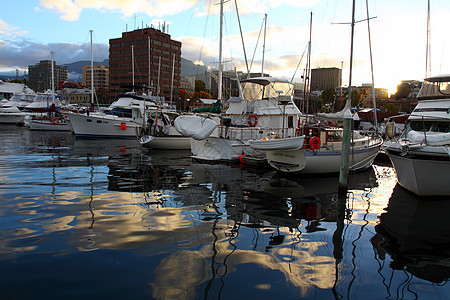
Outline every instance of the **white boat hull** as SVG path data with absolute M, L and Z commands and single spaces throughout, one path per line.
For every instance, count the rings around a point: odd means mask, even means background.
M 24 122 L 26 114 L 24 113 L 0 113 L 0 123 L 3 124 L 24 124 Z
M 341 151 L 323 151 L 301 150 L 294 151 L 266 151 L 266 158 L 269 164 L 276 169 L 283 172 L 290 172 L 318 174 L 337 173 L 340 171 Z M 369 167 L 373 162 L 381 147 L 381 143 L 368 147 L 361 148 L 350 152 L 349 169 L 353 171 L 363 170 Z
M 71 122 L 74 133 L 78 136 L 87 136 L 110 137 L 120 137 L 137 138 L 139 131 L 142 126 L 132 120 L 120 118 L 114 116 L 102 115 L 91 115 L 70 113 L 68 115 Z M 123 122 L 126 125 L 122 125 Z
M 450 182 L 449 178 L 450 170 L 450 155 L 449 158 L 433 156 L 435 157 L 429 156 L 425 159 L 414 157 L 403 157 L 396 153 L 387 152 L 396 171 L 398 183 L 404 188 L 420 196 L 446 195 L 450 195 Z
M 190 150 L 190 138 L 182 136 L 163 136 L 159 137 L 155 136 L 143 136 L 140 140 L 140 144 L 145 147 L 153 149 L 174 150 Z
M 39 120 L 31 119 L 29 123 L 30 130 L 51 131 L 72 131 L 72 127 L 70 122 L 68 119 L 63 121 L 53 122 L 50 121 L 52 120 Z

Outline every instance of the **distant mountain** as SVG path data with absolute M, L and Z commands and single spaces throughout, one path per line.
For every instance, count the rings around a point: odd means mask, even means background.
M 194 64 L 194 62 L 190 60 L 183 58 L 181 58 L 181 70 L 180 75 L 181 77 L 202 74 L 206 73 L 207 69 L 207 67 L 199 65 Z

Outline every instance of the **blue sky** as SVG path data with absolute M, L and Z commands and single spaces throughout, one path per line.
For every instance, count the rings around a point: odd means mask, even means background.
M 90 43 L 89 30 L 93 29 L 94 49 L 94 60 L 100 61 L 108 58 L 108 43 L 110 38 L 120 37 L 123 31 L 150 25 L 157 27 L 165 21 L 173 39 L 183 42 L 182 56 L 193 61 L 199 61 L 208 66 L 217 68 L 219 19 L 217 0 L 53 0 L 18 0 L 14 1 L 3 1 L 0 13 L 0 74 L 19 69 L 21 74 L 31 65 L 50 58 L 50 51 L 56 51 L 55 59 L 58 64 L 90 59 Z M 253 72 L 261 72 L 262 36 L 256 47 L 265 12 L 268 16 L 265 50 L 264 71 L 275 76 L 292 77 L 309 40 L 310 13 L 313 12 L 312 31 L 312 67 L 343 67 L 343 83 L 348 85 L 348 75 L 350 51 L 350 25 L 334 23 L 350 23 L 352 0 L 237 0 L 248 60 L 254 55 Z M 374 70 L 375 86 L 394 90 L 401 80 L 415 79 L 422 80 L 425 75 L 427 0 L 369 0 L 369 15 L 375 18 L 370 21 Z M 450 73 L 450 58 L 445 53 L 450 49 L 450 3 L 446 0 L 431 1 L 431 74 Z M 225 68 L 245 71 L 244 58 L 235 9 L 235 1 L 231 0 L 225 4 L 224 58 Z M 359 22 L 355 27 L 354 61 L 353 84 L 371 83 L 371 78 L 367 32 L 367 22 Z M 366 19 L 366 0 L 356 0 L 356 20 Z M 294 80 L 299 82 L 307 61 L 304 56 Z

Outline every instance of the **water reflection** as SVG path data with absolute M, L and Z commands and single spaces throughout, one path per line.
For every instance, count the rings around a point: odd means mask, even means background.
M 380 216 L 380 223 L 375 228 L 377 234 L 371 240 L 377 251 L 378 259 L 385 261 L 387 253 L 391 258 L 390 267 L 394 270 L 400 271 L 404 270 L 412 275 L 402 283 L 404 289 L 408 289 L 413 276 L 438 284 L 446 282 L 450 277 L 450 242 L 448 218 L 450 214 L 450 204 L 448 200 L 419 199 L 404 190 L 404 189 L 397 185 L 394 189 L 385 213 Z M 386 274 L 391 278 L 400 274 L 392 274 Z M 385 269 L 380 269 L 380 274 L 387 273 Z
M 7 284 L 14 282 L 24 285 L 25 274 L 33 274 L 31 288 L 37 289 L 48 276 L 46 266 L 53 265 L 51 279 L 66 278 L 64 289 L 71 288 L 73 297 L 104 291 L 102 295 L 117 296 L 120 289 L 126 286 L 123 295 L 132 298 L 180 298 L 184 299 L 253 298 L 385 298 L 395 294 L 394 286 L 429 297 L 437 292 L 423 290 L 423 286 L 430 282 L 441 283 L 448 278 L 448 236 L 444 217 L 449 209 L 443 202 L 427 204 L 403 195 L 403 190 L 394 187 L 394 171 L 390 166 L 377 165 L 365 172 L 350 175 L 350 193 L 343 199 L 337 196 L 337 177 L 309 177 L 278 174 L 270 169 L 256 169 L 237 165 L 203 164 L 192 161 L 187 151 L 169 151 L 159 152 L 142 149 L 136 140 L 78 139 L 69 134 L 56 134 L 22 131 L 15 135 L 7 134 L 0 129 L 0 133 L 6 142 L 0 145 L 0 203 L 1 225 L 0 266 L 13 275 L 3 279 L 0 289 L 13 293 L 18 291 Z M 79 268 L 82 264 L 86 276 L 67 274 L 67 269 Z M 86 275 L 99 270 L 103 273 L 99 278 Z M 405 279 L 397 269 L 405 270 L 411 276 Z M 65 261 L 64 267 L 54 263 L 56 259 Z M 420 292 L 416 289 L 418 278 L 422 284 Z M 54 299 L 65 294 L 55 292 Z M 413 275 L 417 280 L 408 282 Z M 34 295 L 43 296 L 45 291 Z

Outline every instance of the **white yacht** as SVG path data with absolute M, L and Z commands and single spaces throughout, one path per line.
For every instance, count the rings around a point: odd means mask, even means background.
M 144 110 L 157 106 L 153 96 L 142 95 L 138 95 L 134 92 L 130 92 L 123 95 L 119 96 L 118 100 L 112 103 L 106 112 L 98 112 L 74 113 L 67 113 L 74 132 L 76 136 L 90 136 L 113 137 L 122 137 L 137 138 L 144 123 Z
M 260 77 L 242 80 L 243 90 L 242 97 L 232 98 L 225 103 L 226 108 L 223 114 L 206 114 L 188 117 L 182 116 L 175 120 L 175 127 L 182 133 L 191 137 L 190 141 L 191 151 L 194 159 L 209 161 L 230 161 L 239 159 L 243 155 L 255 155 L 255 149 L 250 146 L 250 140 L 261 139 L 265 136 L 272 135 L 279 135 L 285 137 L 291 137 L 296 136 L 301 113 L 292 100 L 293 96 L 293 86 L 290 82 L 270 77 Z M 185 129 L 190 127 L 191 129 L 187 134 Z M 194 122 L 199 125 L 189 125 Z
M 418 95 L 418 104 L 408 119 L 409 122 L 399 139 L 385 141 L 385 149 L 392 162 L 396 172 L 399 185 L 420 196 L 450 196 L 450 181 L 449 177 L 450 171 L 450 74 L 426 78 Z

